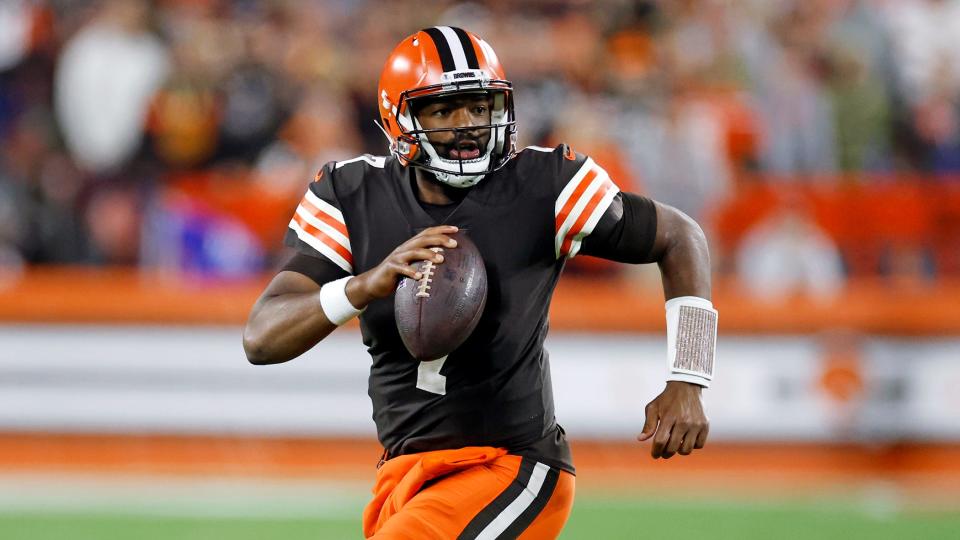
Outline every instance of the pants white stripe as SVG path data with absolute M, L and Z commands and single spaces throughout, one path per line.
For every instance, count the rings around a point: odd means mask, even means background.
M 549 466 L 538 462 L 535 466 L 527 485 L 523 491 L 492 521 L 477 535 L 476 540 L 494 540 L 501 534 L 533 503 L 540 491 L 549 470 Z

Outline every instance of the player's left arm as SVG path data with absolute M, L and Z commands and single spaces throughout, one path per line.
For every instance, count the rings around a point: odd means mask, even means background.
M 660 267 L 666 300 L 668 354 L 670 370 L 665 390 L 646 407 L 646 422 L 638 440 L 653 439 L 652 456 L 668 458 L 677 453 L 685 455 L 704 446 L 708 432 L 708 422 L 703 410 L 700 391 L 712 381 L 717 314 L 711 303 L 710 261 L 705 236 L 695 221 L 676 209 L 636 194 L 621 192 L 605 170 L 587 156 L 573 152 L 568 146 L 559 145 L 544 163 L 554 165 L 550 175 L 555 179 L 554 230 L 554 250 L 557 258 L 570 258 L 583 254 L 631 264 L 657 263 Z
M 709 251 L 705 235 L 697 223 L 682 212 L 665 204 L 654 202 L 656 213 L 656 235 L 649 259 L 658 264 L 661 272 L 663 288 L 668 304 L 687 298 L 711 300 L 711 280 Z M 709 431 L 709 422 L 704 412 L 701 398 L 702 386 L 695 382 L 672 380 L 667 382 L 665 390 L 645 407 L 646 419 L 642 433 L 637 436 L 640 441 L 653 438 L 651 454 L 655 459 L 661 457 L 668 459 L 675 454 L 688 455 L 695 449 L 703 448 Z M 715 339 L 716 312 L 712 316 L 714 334 L 709 337 L 711 341 Z M 712 373 L 712 357 L 709 367 Z M 712 342 L 709 349 L 712 356 Z M 677 339 L 676 335 L 667 339 Z
M 710 259 L 706 238 L 700 226 L 691 218 L 675 208 L 631 193 L 619 193 L 591 235 L 584 239 L 581 253 L 629 263 L 657 263 L 661 272 L 668 313 L 668 339 L 671 343 L 671 357 L 685 360 L 689 355 L 691 362 L 672 362 L 670 379 L 663 392 L 647 405 L 645 425 L 637 440 L 653 439 L 651 455 L 655 458 L 669 458 L 676 454 L 686 455 L 704 446 L 709 430 L 709 423 L 703 409 L 701 393 L 712 377 L 716 316 L 711 303 Z M 680 347 L 681 355 L 676 355 L 677 339 L 688 339 L 693 347 L 703 345 L 704 350 L 694 350 L 691 355 L 689 346 Z M 685 330 L 677 331 L 677 324 Z

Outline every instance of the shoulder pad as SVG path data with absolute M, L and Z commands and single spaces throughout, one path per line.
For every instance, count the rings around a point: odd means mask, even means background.
M 555 227 L 555 253 L 558 258 L 575 256 L 584 238 L 588 236 L 611 204 L 619 190 L 604 169 L 587 156 L 577 153 L 569 145 L 561 144 L 554 148 L 528 147 L 521 151 L 521 167 L 526 167 L 535 174 L 549 174 L 549 179 L 539 185 L 553 203 Z
M 362 184 L 372 176 L 385 173 L 389 157 L 383 156 L 376 156 L 365 154 L 357 157 L 341 161 L 331 162 L 325 165 L 320 174 L 328 175 L 333 184 L 332 188 L 341 196 L 346 196 L 360 188 Z
M 515 158 L 519 170 L 541 180 L 536 183 L 551 192 L 559 192 L 567 183 L 584 165 L 588 159 L 587 156 L 577 153 L 568 145 L 561 144 L 553 148 L 534 146 L 528 146 L 522 149 Z
M 384 168 L 388 156 L 376 156 L 369 154 L 363 154 L 363 155 L 347 160 L 334 162 L 333 169 L 338 169 L 355 163 L 360 164 L 365 164 L 370 167 L 379 168 Z

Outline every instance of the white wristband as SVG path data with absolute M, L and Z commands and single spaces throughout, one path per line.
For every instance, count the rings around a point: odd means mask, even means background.
M 348 276 L 325 284 L 321 287 L 320 294 L 320 302 L 321 308 L 329 321 L 338 326 L 343 324 L 360 314 L 364 310 L 355 308 L 350 302 L 345 293 L 345 289 L 347 282 L 354 276 Z
M 667 325 L 668 359 L 669 374 L 666 380 L 688 382 L 708 387 L 713 378 L 714 372 L 718 313 L 709 300 L 692 296 L 684 296 L 668 300 L 665 305 Z

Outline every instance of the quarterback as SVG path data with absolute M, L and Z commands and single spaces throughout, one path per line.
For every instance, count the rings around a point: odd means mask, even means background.
M 598 163 L 566 146 L 517 149 L 512 87 L 489 43 L 459 28 L 441 26 L 422 30 L 404 39 L 392 52 L 381 74 L 377 96 L 382 127 L 389 140 L 390 156 L 366 155 L 325 165 L 307 190 L 289 224 L 285 242 L 297 251 L 255 303 L 244 332 L 244 349 L 253 364 L 283 363 L 310 349 L 340 325 L 359 315 L 363 340 L 372 358 L 368 386 L 378 437 L 384 448 L 371 501 L 363 513 L 363 535 L 377 539 L 546 539 L 558 537 L 573 504 L 575 469 L 565 434 L 555 417 L 548 354 L 544 347 L 551 296 L 567 259 L 585 254 L 627 263 L 658 263 L 665 291 L 669 374 L 663 392 L 649 403 L 639 440 L 652 439 L 652 458 L 686 455 L 704 446 L 709 428 L 700 397 L 713 375 L 717 314 L 710 301 L 709 255 L 700 226 L 676 209 L 621 190 Z M 476 328 L 464 344 L 439 362 L 418 362 L 405 350 L 394 319 L 393 294 L 402 276 L 420 280 L 418 265 L 425 260 L 442 265 L 443 255 L 431 248 L 455 249 L 456 241 L 448 235 L 465 228 L 483 256 L 489 282 L 486 306 Z

